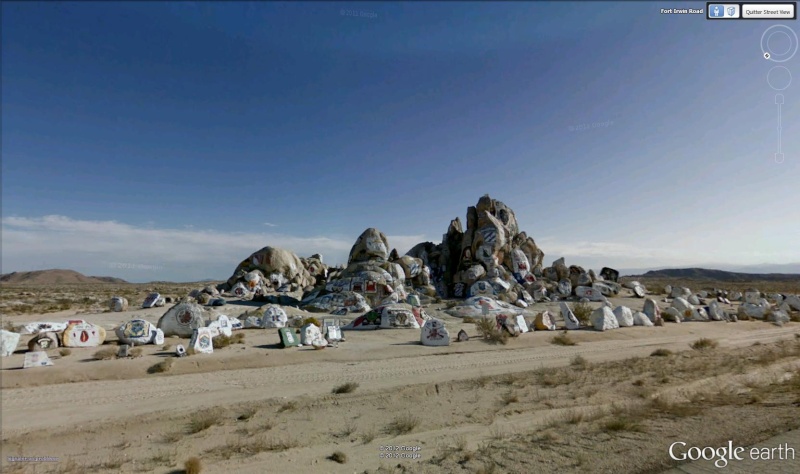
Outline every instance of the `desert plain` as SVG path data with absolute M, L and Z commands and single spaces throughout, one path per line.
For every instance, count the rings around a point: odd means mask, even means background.
M 499 343 L 480 339 L 474 323 L 445 314 L 448 300 L 426 305 L 425 312 L 445 321 L 452 338 L 463 328 L 472 338 L 443 347 L 420 346 L 418 329 L 346 331 L 346 341 L 321 351 L 308 347 L 282 349 L 276 329 L 246 329 L 238 342 L 210 353 L 175 359 L 174 348 L 189 339 L 167 338 L 164 345 L 144 345 L 132 358 L 99 360 L 96 353 L 118 345 L 113 328 L 135 317 L 155 323 L 168 307 L 137 309 L 149 291 L 180 297 L 205 284 L 108 284 L 100 285 L 2 286 L 3 324 L 12 327 L 28 322 L 82 319 L 105 327 L 109 334 L 103 347 L 48 350 L 54 366 L 22 369 L 27 335 L 12 356 L 2 358 L 2 471 L 12 473 L 155 472 L 159 473 L 200 472 L 274 473 L 599 472 L 697 472 L 668 456 L 669 445 L 680 440 L 691 446 L 767 446 L 776 434 L 800 442 L 800 313 L 791 313 L 792 321 L 781 326 L 762 321 L 665 323 L 662 327 L 629 327 L 606 331 L 532 331 Z M 681 285 L 696 289 L 720 287 L 798 293 L 791 283 L 755 282 L 641 281 L 664 309 L 663 284 Z M 218 312 L 237 317 L 263 304 L 232 298 Z M 757 466 L 764 472 L 797 472 L 800 460 L 767 460 Z M 110 295 L 125 295 L 132 307 L 123 313 L 105 310 Z M 644 301 L 625 291 L 610 302 L 640 311 Z M 525 311 L 530 317 L 547 309 L 558 315 L 558 303 L 536 303 Z M 290 316 L 333 317 L 285 307 Z M 47 458 L 46 462 L 19 462 L 23 458 Z M 731 464 L 726 472 L 747 472 Z M 723 305 L 725 310 L 735 313 L 735 305 Z

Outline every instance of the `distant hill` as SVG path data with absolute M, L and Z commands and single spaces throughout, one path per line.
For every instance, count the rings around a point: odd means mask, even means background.
M 0 275 L 0 283 L 9 284 L 34 285 L 80 284 L 96 284 L 109 283 L 124 284 L 129 282 L 122 279 L 105 276 L 87 276 L 73 270 L 57 269 L 44 270 L 25 272 L 16 272 Z
M 744 282 L 756 280 L 771 281 L 795 281 L 800 280 L 800 274 L 767 273 L 763 274 L 732 272 L 720 270 L 697 268 L 689 268 L 685 269 L 669 269 L 650 271 L 636 276 L 647 278 L 670 278 L 681 279 L 712 280 L 730 282 Z

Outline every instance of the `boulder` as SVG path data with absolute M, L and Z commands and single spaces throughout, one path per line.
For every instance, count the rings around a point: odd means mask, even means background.
M 334 326 L 327 326 L 325 333 L 325 338 L 329 343 L 342 341 L 343 337 L 341 329 L 338 325 Z
M 491 297 L 495 295 L 496 293 L 494 288 L 489 282 L 481 280 L 476 282 L 470 287 L 469 294 L 470 297 L 480 296 Z
M 145 299 L 142 305 L 142 308 L 149 308 L 156 307 L 157 301 L 158 303 L 160 299 L 162 299 L 161 295 L 158 293 L 150 293 Z
M 28 351 L 42 351 L 51 350 L 59 347 L 60 344 L 58 334 L 51 332 L 42 332 L 33 337 L 28 343 Z
M 619 291 L 617 287 L 610 282 L 601 281 L 603 282 L 595 282 L 592 284 L 592 288 L 600 292 L 603 296 L 608 297 L 612 297 L 617 295 Z
M 128 299 L 121 297 L 113 297 L 110 301 L 110 308 L 112 311 L 119 312 L 126 311 L 128 308 Z
M 61 337 L 63 346 L 68 347 L 95 347 L 101 345 L 105 341 L 106 335 L 106 330 L 100 326 L 80 320 L 81 321 L 69 321 L 67 326 Z
M 15 351 L 19 342 L 20 334 L 18 333 L 5 330 L 0 330 L 0 356 L 4 357 L 11 356 Z
M 382 308 L 380 319 L 380 328 L 387 329 L 395 328 L 414 329 L 418 329 L 421 327 L 420 323 L 415 316 L 409 305 L 397 304 L 392 305 L 387 305 Z
M 614 282 L 618 282 L 619 278 L 619 273 L 617 270 L 607 267 L 603 267 L 600 272 L 600 275 L 604 280 Z
M 580 323 L 576 316 L 570 308 L 564 301 L 559 304 L 562 318 L 564 319 L 565 324 L 565 328 L 569 330 L 576 330 L 581 328 Z
M 695 308 L 687 300 L 681 297 L 676 297 L 673 301 L 671 306 L 681 313 L 685 317 L 689 315 L 687 314 Z
M 194 329 L 188 346 L 193 349 L 195 353 L 200 354 L 200 353 L 209 354 L 214 352 L 213 344 L 213 332 L 211 328 L 205 327 L 199 327 L 201 328 Z
M 699 297 L 696 295 L 690 295 L 687 299 L 688 303 L 692 305 L 701 305 Z
M 572 293 L 572 286 L 571 281 L 567 279 L 564 279 L 559 282 L 558 287 L 558 293 L 562 295 L 563 296 L 570 296 Z
M 248 293 L 260 289 L 262 294 L 266 288 L 276 289 L 288 283 L 293 283 L 302 288 L 316 283 L 317 277 L 327 274 L 327 268 L 322 262 L 318 255 L 307 259 L 302 259 L 292 252 L 288 250 L 272 247 L 265 247 L 252 254 L 238 265 L 233 274 L 221 288 L 225 290 L 232 290 L 236 296 L 243 297 L 247 294 L 237 294 L 235 290 L 239 284 Z
M 654 324 L 645 313 L 641 312 L 635 312 L 633 315 L 633 322 L 635 326 L 643 326 L 650 327 L 654 326 Z
M 585 298 L 590 301 L 602 301 L 603 295 L 599 289 L 581 286 L 575 288 L 576 295 L 580 298 Z
M 262 307 L 263 315 L 261 318 L 261 328 L 285 328 L 288 322 L 288 316 L 284 309 L 275 305 L 267 305 Z
M 738 313 L 740 317 L 745 316 L 751 318 L 760 320 L 764 318 L 770 310 L 769 306 L 765 306 L 757 304 L 749 303 L 743 303 L 738 309 Z
M 50 331 L 59 333 L 65 331 L 67 324 L 66 322 L 33 322 L 31 323 L 27 323 L 23 325 L 20 334 L 37 334 L 41 332 L 45 332 Z
M 785 298 L 785 299 L 784 303 L 788 305 L 789 307 L 795 311 L 800 311 L 800 296 L 794 295 L 790 295 Z
M 778 310 L 774 310 L 769 313 L 768 317 L 768 321 L 773 323 L 784 324 L 790 322 L 790 316 L 786 312 Z
M 460 342 L 465 342 L 469 340 L 469 337 L 465 330 L 461 329 L 458 334 L 457 337 L 457 341 Z
M 375 228 L 368 228 L 360 235 L 351 249 L 348 258 L 348 264 L 355 262 L 363 262 L 371 260 L 388 260 L 389 254 L 389 248 L 388 240 L 384 234 Z
M 343 308 L 348 310 L 348 312 L 364 312 L 370 310 L 370 306 L 362 294 L 354 291 L 343 291 L 339 292 L 330 293 L 308 300 L 304 299 L 301 306 L 304 310 L 312 312 L 332 312 Z
M 673 287 L 671 293 L 670 292 L 670 297 L 674 298 L 678 298 L 678 297 L 686 299 L 687 298 L 692 294 L 691 290 L 689 288 L 681 287 Z
M 262 328 L 262 318 L 254 316 L 246 316 L 242 324 L 243 329 L 247 329 Z
M 36 367 L 53 366 L 52 362 L 44 351 L 33 351 L 25 353 L 23 364 L 23 368 L 26 369 Z
M 614 315 L 617 319 L 619 327 L 630 327 L 634 326 L 634 321 L 633 314 L 630 308 L 623 306 L 619 306 L 613 310 Z
M 521 333 L 521 329 L 518 325 L 515 317 L 503 314 L 495 316 L 498 329 L 507 331 L 511 337 L 518 337 Z
M 761 298 L 761 294 L 759 291 L 755 290 L 749 290 L 744 293 L 744 299 L 746 303 L 755 304 L 759 304 L 759 302 Z
M 659 307 L 656 301 L 650 298 L 645 300 L 643 312 L 647 315 L 650 320 L 654 323 L 661 318 L 661 312 Z
M 228 316 L 224 315 L 219 315 L 217 319 L 213 321 L 209 321 L 206 326 L 211 329 L 218 334 L 220 334 L 229 337 L 232 335 L 232 327 Z
M 729 298 L 732 301 L 740 301 L 743 297 L 742 293 L 740 292 L 732 292 Z
M 620 328 L 618 320 L 611 309 L 606 306 L 602 306 L 592 312 L 591 319 L 594 329 L 599 331 L 603 331 Z
M 685 319 L 689 321 L 709 321 L 709 317 L 705 309 L 701 307 L 693 308 L 689 313 Z
M 663 320 L 667 321 L 679 323 L 685 318 L 684 313 L 680 312 L 675 307 L 671 307 L 666 309 L 663 313 Z
M 710 319 L 714 321 L 719 321 L 728 320 L 727 316 L 720 306 L 717 301 L 713 301 L 709 304 L 707 312 Z
M 310 345 L 314 346 L 327 345 L 327 341 L 323 337 L 320 327 L 312 323 L 308 323 L 300 329 L 300 343 L 303 345 Z
M 115 332 L 118 338 L 123 344 L 130 345 L 141 345 L 155 343 L 154 341 L 158 330 L 156 326 L 145 320 L 139 319 L 133 319 L 115 329 Z
M 664 293 L 667 295 L 671 295 L 673 290 L 673 287 L 670 285 L 666 285 L 664 288 Z
M 445 326 L 444 321 L 437 319 L 431 319 L 426 321 L 421 330 L 420 342 L 426 346 L 446 346 L 450 344 L 450 336 L 448 331 Z
M 534 324 L 535 330 L 544 330 L 553 331 L 557 330 L 555 319 L 549 311 L 545 311 L 538 314 L 535 319 Z
M 522 333 L 526 333 L 530 331 L 526 321 L 523 315 L 517 315 L 515 319 L 517 325 L 520 329 L 521 334 Z
M 521 314 L 520 309 L 507 303 L 486 297 L 472 297 L 465 300 L 452 308 L 447 309 L 443 312 L 455 317 L 470 317 L 474 318 L 482 316 L 486 312 L 493 315 L 505 313 L 506 314 Z
M 157 328 L 162 330 L 166 337 L 175 336 L 186 338 L 192 337 L 195 329 L 204 328 L 205 326 L 204 311 L 202 307 L 193 303 L 178 303 L 167 311 L 157 322 Z

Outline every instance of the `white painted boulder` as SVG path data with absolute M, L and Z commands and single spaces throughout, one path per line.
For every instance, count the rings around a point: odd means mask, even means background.
M 570 279 L 563 279 L 558 283 L 558 287 L 557 289 L 559 294 L 563 296 L 570 296 L 572 293 L 572 285 Z
M 537 315 L 534 322 L 534 326 L 536 330 L 544 330 L 553 331 L 557 330 L 557 326 L 555 322 L 555 319 L 552 314 L 548 311 L 544 311 Z
M 421 330 L 420 341 L 422 345 L 429 346 L 446 346 L 450 345 L 450 335 L 443 321 L 439 319 L 431 319 L 426 321 Z
M 704 308 L 700 307 L 696 307 L 691 310 L 688 315 L 685 319 L 689 321 L 695 321 L 704 322 L 710 320 L 709 316 Z
M 661 319 L 661 312 L 659 307 L 656 301 L 651 298 L 645 300 L 643 312 L 647 315 L 651 322 L 655 323 L 659 319 Z
M 157 324 L 157 328 L 162 330 L 166 337 L 175 336 L 186 338 L 192 337 L 195 329 L 204 328 L 205 326 L 204 311 L 202 307 L 194 303 L 179 303 L 168 310 L 159 320 Z
M 675 298 L 683 298 L 685 299 L 689 297 L 692 293 L 690 289 L 689 288 L 681 287 L 673 287 L 671 293 L 670 292 L 670 297 Z
M 579 286 L 575 288 L 576 297 L 577 296 L 580 298 L 585 298 L 591 301 L 603 301 L 603 295 L 600 290 L 593 288 L 585 286 Z
M 633 320 L 634 326 L 654 327 L 654 324 L 644 312 L 635 312 L 633 315 Z
M 670 285 L 666 285 L 664 288 L 664 293 L 667 295 L 671 295 L 673 290 L 673 287 Z
M 126 311 L 128 308 L 129 304 L 127 299 L 122 297 L 112 297 L 109 305 L 111 310 L 115 312 L 119 312 Z
M 102 345 L 106 338 L 106 330 L 102 327 L 82 320 L 80 321 L 69 321 L 67 326 L 61 337 L 62 345 L 66 347 L 94 347 Z
M 15 351 L 19 342 L 20 338 L 20 334 L 18 333 L 5 330 L 0 330 L 0 356 L 5 357 L 11 356 Z
M 37 367 L 52 366 L 54 365 L 50 359 L 46 352 L 40 351 L 34 351 L 25 353 L 23 364 L 23 368 L 26 369 Z
M 565 324 L 565 328 L 569 330 L 576 330 L 581 328 L 580 323 L 576 316 L 566 302 L 561 302 L 559 305 L 562 318 L 564 319 Z
M 142 345 L 155 343 L 156 334 L 159 330 L 156 326 L 145 320 L 139 319 L 134 319 L 118 327 L 115 331 L 118 338 L 122 343 L 130 345 Z
M 517 299 L 515 303 L 515 305 L 519 307 L 524 309 L 528 307 L 528 303 L 527 303 L 522 299 Z
M 446 310 L 443 312 L 455 317 L 469 317 L 476 318 L 484 315 L 484 310 L 491 314 L 519 314 L 523 311 L 519 308 L 511 305 L 505 302 L 499 301 L 492 298 L 484 297 L 471 297 L 458 304 L 452 308 Z
M 700 300 L 698 296 L 693 294 L 694 295 L 690 295 L 686 300 L 692 305 L 700 305 Z
M 407 308 L 400 304 L 395 305 L 388 305 L 384 307 L 380 315 L 380 322 L 379 327 L 383 329 L 399 328 L 406 329 L 420 329 L 420 325 L 411 308 Z
M 732 292 L 729 298 L 732 301 L 740 301 L 743 297 L 742 293 L 740 292 Z
M 689 313 L 694 308 L 692 304 L 687 300 L 681 297 L 676 297 L 673 301 L 671 307 L 675 308 L 678 311 L 685 316 L 688 316 L 687 310 Z
M 515 319 L 517 325 L 520 329 L 521 333 L 525 333 L 530 332 L 530 330 L 526 321 L 523 315 L 517 315 Z
M 67 322 L 32 322 L 32 323 L 23 324 L 20 334 L 36 334 L 49 331 L 56 332 L 63 332 L 67 326 Z
M 156 307 L 160 299 L 162 299 L 160 294 L 158 293 L 150 293 L 145 299 L 142 305 L 142 308 L 149 308 Z
M 480 280 L 474 283 L 470 288 L 469 293 L 471 297 L 478 296 L 483 296 L 490 297 L 495 295 L 495 290 L 493 286 L 487 281 Z
M 201 353 L 208 354 L 213 353 L 213 334 L 212 329 L 205 327 L 201 327 L 193 330 L 193 333 L 189 343 L 189 347 L 194 350 L 195 353 Z
M 262 328 L 262 319 L 255 316 L 247 316 L 243 322 L 243 328 L 246 329 Z
M 250 290 L 248 286 L 242 282 L 238 282 L 232 287 L 230 292 L 237 297 L 242 298 L 246 297 L 250 294 Z
M 591 319 L 594 329 L 600 331 L 604 331 L 619 328 L 619 322 L 611 309 L 606 306 L 602 306 L 592 312 Z
M 614 315 L 618 322 L 619 327 L 630 327 L 634 326 L 634 322 L 633 313 L 631 309 L 627 307 L 623 306 L 619 306 L 613 310 Z
M 300 344 L 305 345 L 311 345 L 316 346 L 323 345 L 327 345 L 327 341 L 323 337 L 320 327 L 312 323 L 308 323 L 300 329 Z
M 773 310 L 769 312 L 767 319 L 771 322 L 776 323 L 780 325 L 790 322 L 790 316 L 786 312 L 779 310 Z
M 288 320 L 288 316 L 284 309 L 276 305 L 268 305 L 262 308 L 264 311 L 261 320 L 261 328 L 281 328 L 286 327 Z
M 232 335 L 232 327 L 228 316 L 224 315 L 219 315 L 217 319 L 207 323 L 207 327 L 215 329 L 219 334 L 229 337 Z

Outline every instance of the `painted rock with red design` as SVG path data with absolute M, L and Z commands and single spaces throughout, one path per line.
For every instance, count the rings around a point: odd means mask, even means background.
M 106 331 L 103 327 L 84 321 L 70 321 L 62 335 L 62 345 L 66 347 L 95 347 L 103 344 L 106 337 Z

